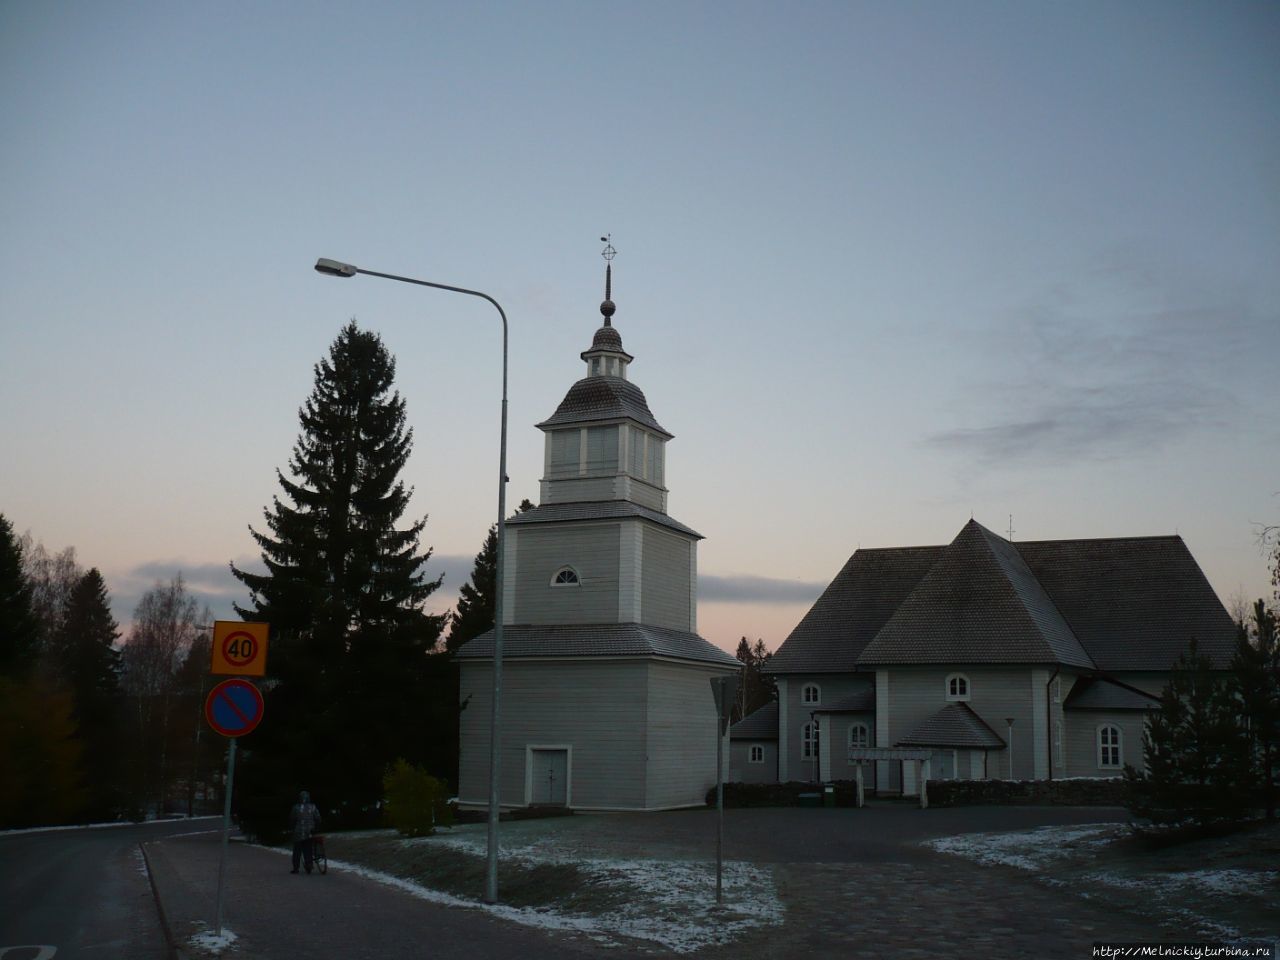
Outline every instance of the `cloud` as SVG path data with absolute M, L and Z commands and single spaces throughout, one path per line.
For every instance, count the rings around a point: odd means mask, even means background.
M 985 376 L 968 387 L 976 423 L 957 425 L 928 435 L 924 444 L 978 461 L 1053 464 L 1083 459 L 1105 460 L 1165 446 L 1192 432 L 1228 427 L 1238 418 L 1241 405 L 1235 392 L 1244 369 L 1257 362 L 1256 354 L 1280 324 L 1280 319 L 1223 298 L 1209 305 L 1178 304 L 1180 284 L 1147 264 L 1120 259 L 1099 267 L 1076 283 L 1060 286 L 985 332 L 978 342 L 979 355 L 965 360 Z M 1211 299 L 1207 294 L 1183 293 L 1185 299 Z
M 825 583 L 778 579 L 751 575 L 723 576 L 699 574 L 698 578 L 699 598 L 705 601 L 768 604 L 812 604 L 826 587 Z

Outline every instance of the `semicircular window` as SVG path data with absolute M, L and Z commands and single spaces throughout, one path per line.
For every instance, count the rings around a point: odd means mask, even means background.
M 559 569 L 553 577 L 551 583 L 552 586 L 576 586 L 580 584 L 580 580 L 576 570 L 568 565 Z

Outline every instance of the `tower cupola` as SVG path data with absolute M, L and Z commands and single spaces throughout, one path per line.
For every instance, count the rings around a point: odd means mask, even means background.
M 600 306 L 604 324 L 595 332 L 590 348 L 579 355 L 587 363 L 587 377 L 612 376 L 626 379 L 626 367 L 634 358 L 624 351 L 620 333 L 612 327 L 611 320 L 617 308 L 611 298 L 611 261 L 617 253 L 607 238 L 602 238 L 607 244 L 603 253 L 606 263 L 605 297 Z

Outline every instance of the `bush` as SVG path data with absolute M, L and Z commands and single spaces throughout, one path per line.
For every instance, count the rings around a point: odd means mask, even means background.
M 453 826 L 453 810 L 449 804 L 447 787 L 444 782 L 431 776 L 424 769 L 399 758 L 384 775 L 383 783 L 385 798 L 384 817 L 403 836 L 416 837 L 433 835 L 436 826 Z

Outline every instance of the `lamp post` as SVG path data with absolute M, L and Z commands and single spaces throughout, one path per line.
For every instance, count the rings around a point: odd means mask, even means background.
M 502 387 L 497 534 L 497 559 L 495 575 L 495 610 L 489 789 L 486 881 L 486 901 L 492 903 L 497 901 L 498 826 L 499 820 L 499 745 L 501 682 L 503 642 L 503 595 L 505 552 L 505 503 L 507 444 L 508 322 L 505 312 L 494 298 L 480 291 L 362 269 L 349 264 L 320 257 L 315 264 L 315 270 L 323 274 L 346 278 L 361 274 L 474 296 L 486 300 L 496 308 L 502 320 Z

